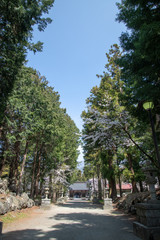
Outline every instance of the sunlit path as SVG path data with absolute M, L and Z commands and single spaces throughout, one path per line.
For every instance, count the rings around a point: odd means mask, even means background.
M 71 240 L 77 240 L 81 239 L 86 240 L 95 240 L 99 239 L 104 240 L 112 240 L 116 239 L 121 240 L 138 240 L 138 238 L 133 235 L 132 228 L 132 223 L 129 219 L 118 212 L 114 211 L 107 211 L 102 209 L 100 205 L 94 205 L 86 201 L 73 201 L 66 202 L 66 204 L 59 206 L 54 206 L 49 210 L 36 210 L 36 215 L 31 218 L 27 219 L 22 222 L 18 224 L 12 224 L 7 228 L 5 229 L 3 239 L 6 240 L 32 240 L 38 239 L 43 240 Z

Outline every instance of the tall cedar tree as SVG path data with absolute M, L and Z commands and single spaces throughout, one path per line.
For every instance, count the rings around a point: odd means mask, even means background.
M 119 11 L 117 17 L 117 21 L 122 22 L 125 24 L 128 30 L 127 32 L 121 34 L 120 40 L 121 46 L 124 50 L 124 54 L 120 59 L 119 63 L 122 68 L 122 73 L 121 77 L 125 83 L 124 93 L 124 97 L 126 101 L 126 105 L 130 110 L 131 108 L 136 115 L 135 107 L 138 103 L 141 109 L 144 101 L 148 100 L 152 100 L 155 105 L 155 110 L 158 114 L 160 111 L 160 66 L 160 44 L 159 46 L 160 38 L 160 4 L 159 0 L 154 0 L 150 1 L 146 0 L 122 0 L 122 2 L 117 4 Z M 141 112 L 138 114 L 142 116 Z
M 48 23 L 51 23 L 51 19 L 41 16 L 48 13 L 49 9 L 53 6 L 54 0 L 33 0 L 35 1 L 27 0 L 1 0 L 0 9 L 0 123 L 4 115 L 4 111 L 6 106 L 6 101 L 10 92 L 13 88 L 14 83 L 18 73 L 21 67 L 25 60 L 27 49 L 29 49 L 35 52 L 42 50 L 42 42 L 37 42 L 36 44 L 32 43 L 32 36 L 34 24 L 38 26 L 39 31 L 44 31 Z
M 147 0 L 122 0 L 122 2 L 117 4 L 119 11 L 117 18 L 118 22 L 124 22 L 128 30 L 127 32 L 123 33 L 120 38 L 121 46 L 124 50 L 124 55 L 120 58 L 119 63 L 122 68 L 122 73 L 121 77 L 124 82 L 124 94 L 122 94 L 122 98 L 125 102 L 125 104 L 130 113 L 147 123 L 150 124 L 148 114 L 142 107 L 144 102 L 149 100 L 154 102 L 154 107 L 153 114 L 152 118 L 155 123 L 157 133 L 158 149 L 160 141 L 159 128 L 160 130 L 160 43 L 160 0 L 154 0 L 151 1 Z M 156 157 L 159 159 L 159 156 Z
M 3 136 L 1 136 L 1 164 L 0 166 L 1 176 L 9 176 L 9 185 L 12 186 L 13 179 L 15 181 L 17 194 L 22 191 L 22 185 L 26 190 L 31 183 L 31 196 L 38 195 L 40 192 L 46 175 L 52 170 L 64 164 L 70 166 L 70 170 L 76 167 L 77 163 L 79 139 L 79 131 L 72 120 L 68 115 L 64 109 L 60 108 L 59 94 L 49 87 L 46 79 L 33 69 L 23 67 L 15 83 L 13 90 L 8 99 L 5 117 L 3 121 Z

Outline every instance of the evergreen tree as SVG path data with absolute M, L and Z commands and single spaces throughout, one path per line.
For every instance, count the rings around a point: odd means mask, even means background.
M 4 169 L 8 169 L 9 184 L 12 186 L 13 179 L 15 182 L 17 195 L 22 191 L 22 185 L 27 190 L 28 185 L 31 184 L 31 197 L 37 196 L 41 193 L 45 178 L 53 169 L 58 169 L 64 165 L 69 166 L 71 170 L 76 168 L 77 163 L 79 140 L 79 131 L 64 109 L 60 108 L 59 95 L 53 88 L 49 87 L 46 78 L 41 76 L 38 72 L 30 68 L 23 67 L 15 83 L 14 88 L 8 99 L 7 103 L 6 114 L 2 124 L 3 130 L 3 135 L 1 135 L 1 145 L 2 149 L 1 156 L 1 176 L 4 176 Z
M 27 0 L 1 0 L 0 11 L 0 47 L 0 122 L 4 115 L 5 105 L 9 94 L 13 88 L 14 83 L 16 79 L 17 75 L 25 60 L 27 49 L 34 51 L 34 52 L 42 50 L 42 42 L 32 43 L 33 31 L 34 25 L 37 25 L 40 31 L 44 31 L 48 23 L 51 23 L 51 19 L 43 17 L 43 14 L 47 14 L 50 8 L 52 7 L 54 0 L 37 0 L 33 1 Z
M 153 116 L 152 117 L 156 127 L 156 132 L 158 141 L 157 148 L 159 148 L 160 137 L 159 130 L 160 102 L 160 70 L 159 66 L 160 58 L 160 49 L 159 45 L 160 37 L 159 33 L 160 29 L 160 4 L 158 0 L 149 1 L 147 0 L 139 1 L 141 0 L 132 1 L 134 0 L 124 0 L 120 3 L 117 3 L 119 11 L 117 18 L 118 22 L 122 22 L 126 25 L 128 32 L 122 33 L 120 38 L 121 46 L 124 50 L 124 53 L 119 60 L 119 63 L 122 68 L 122 73 L 121 78 L 124 82 L 122 98 L 123 102 L 130 113 L 150 126 L 150 122 L 147 113 L 143 108 L 143 103 L 146 101 L 152 101 L 154 104 Z M 159 163 L 159 157 L 157 154 L 157 159 Z
M 81 114 L 84 121 L 83 131 L 84 151 L 86 160 L 91 154 L 101 153 L 99 155 L 101 166 L 101 172 L 104 179 L 108 178 L 111 191 L 111 195 L 114 199 L 116 196 L 116 180 L 118 180 L 120 186 L 122 170 L 122 165 L 124 165 L 124 159 L 126 158 L 125 171 L 130 172 L 130 178 L 128 179 L 132 184 L 134 193 L 137 191 L 136 181 L 142 182 L 143 176 L 141 169 L 141 163 L 146 161 L 148 158 L 152 161 L 154 165 L 158 167 L 156 161 L 154 160 L 153 147 L 149 133 L 144 131 L 146 128 L 146 124 L 132 117 L 123 105 L 124 105 L 120 96 L 123 92 L 123 86 L 124 84 L 120 77 L 121 73 L 121 70 L 117 64 L 117 60 L 122 56 L 117 45 L 114 45 L 110 50 L 107 56 L 108 63 L 106 65 L 107 70 L 101 78 L 100 86 L 92 88 L 90 97 L 87 100 L 88 109 Z M 123 157 L 121 156 L 122 149 L 127 157 Z
M 159 92 L 160 86 L 160 70 L 159 65 L 160 57 L 160 45 L 159 47 L 160 37 L 159 33 L 160 29 L 160 4 L 158 0 L 149 1 L 147 0 L 140 1 L 142 0 L 122 0 L 122 3 L 117 3 L 119 11 L 117 18 L 118 22 L 122 22 L 126 25 L 128 32 L 122 33 L 120 38 L 121 46 L 124 50 L 124 53 L 119 62 L 122 68 L 122 73 L 121 77 L 125 83 L 124 88 L 124 99 L 126 99 L 126 106 L 134 111 L 134 114 L 136 114 L 134 109 L 139 103 L 140 110 L 143 102 L 147 100 L 153 101 L 155 104 L 157 113 L 159 112 L 160 102 Z

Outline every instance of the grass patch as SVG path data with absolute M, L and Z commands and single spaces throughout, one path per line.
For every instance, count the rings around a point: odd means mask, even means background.
M 99 200 L 100 205 L 101 204 L 104 204 L 104 200 Z
M 23 212 L 19 212 L 17 211 L 15 212 L 10 212 L 2 216 L 1 214 L 0 219 L 0 221 L 4 223 L 5 224 L 11 223 L 15 221 L 23 218 L 28 216 L 28 214 Z

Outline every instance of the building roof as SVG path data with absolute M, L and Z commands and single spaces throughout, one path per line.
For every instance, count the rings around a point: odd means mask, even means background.
M 88 183 L 89 182 L 77 182 L 75 183 L 74 183 L 69 186 L 70 190 L 89 190 Z

